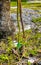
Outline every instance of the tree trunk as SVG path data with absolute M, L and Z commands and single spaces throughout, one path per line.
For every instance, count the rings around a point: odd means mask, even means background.
M 0 11 L 1 16 L 0 17 L 0 21 L 1 27 L 0 28 L 2 31 L 6 31 L 8 35 L 9 34 L 13 34 L 14 30 L 15 31 L 14 27 L 14 23 L 11 21 L 10 16 L 10 0 L 0 0 L 0 5 L 1 3 L 0 8 L 1 6 Z

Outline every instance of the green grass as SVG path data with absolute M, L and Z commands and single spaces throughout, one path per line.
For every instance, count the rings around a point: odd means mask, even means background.
M 31 3 L 23 2 L 21 3 L 23 8 L 27 8 L 31 9 L 36 10 L 39 12 L 37 13 L 41 13 L 41 11 L 40 11 L 37 10 L 41 10 L 41 3 Z M 11 6 L 14 7 L 12 6 L 17 6 L 17 2 L 11 2 Z M 15 12 L 15 10 L 11 8 L 11 12 Z
M 11 6 L 14 7 L 12 6 L 17 6 L 17 2 L 11 2 Z M 26 2 L 22 2 L 22 5 L 26 5 Z
M 37 54 L 37 50 L 41 49 L 41 42 L 40 37 L 41 39 L 41 33 L 37 32 L 33 35 L 33 34 L 32 30 L 26 30 L 25 33 L 26 38 L 25 36 L 25 43 L 23 40 L 23 35 L 21 31 L 20 36 L 20 43 L 22 43 L 22 47 L 20 48 L 20 50 L 16 48 L 14 47 L 14 43 L 12 42 L 12 38 L 10 37 L 6 38 L 9 39 L 6 41 L 8 41 L 7 45 L 6 43 L 2 41 L 0 45 L 1 48 L 0 49 L 5 51 L 6 53 L 1 54 L 0 57 L 1 65 L 3 65 L 1 64 L 5 62 L 6 63 L 7 61 L 8 65 L 12 64 L 13 65 L 18 65 L 13 63 L 19 62 L 15 59 L 17 59 L 20 60 L 23 56 L 26 57 L 28 57 L 30 53 L 31 54 L 34 56 L 37 56 L 38 52 Z M 17 54 L 12 53 L 12 49 L 16 50 L 16 52 L 17 52 L 19 56 L 15 55 Z M 21 52 L 23 52 L 21 51 L 25 48 L 25 50 L 21 57 L 20 59 L 20 51 Z M 16 40 L 18 40 L 18 34 L 16 34 L 15 37 Z M 18 45 L 19 47 L 18 48 L 20 47 L 20 45 Z M 23 47 L 24 46 L 25 44 L 25 47 Z M 29 62 L 28 64 L 30 64 Z M 12 61 L 13 61 L 13 62 L 12 63 Z
M 17 6 L 17 2 L 11 2 L 11 6 L 14 7 L 12 6 Z
M 32 3 L 22 2 L 22 6 L 27 7 L 41 7 L 41 3 Z M 11 6 L 16 6 L 17 4 L 17 2 L 11 2 Z
M 37 17 L 39 18 L 32 18 L 32 22 L 34 22 L 37 26 L 41 26 L 41 17 Z

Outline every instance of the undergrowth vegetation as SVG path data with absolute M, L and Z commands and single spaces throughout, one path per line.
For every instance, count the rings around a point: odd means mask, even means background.
M 23 36 L 23 32 L 20 32 L 20 29 L 19 32 L 16 32 L 18 33 L 13 36 L 14 40 L 13 38 L 13 41 L 11 36 L 7 36 L 6 39 L 2 39 L 0 42 L 0 65 L 19 65 L 21 64 L 20 59 L 21 61 L 25 61 L 24 60 L 23 58 L 29 59 L 27 58 L 32 56 L 33 57 L 37 57 L 38 53 L 38 50 L 41 50 L 41 31 L 39 32 L 38 26 L 36 29 L 32 28 L 28 30 L 25 30 L 24 33 L 24 38 Z M 30 6 L 33 7 L 36 6 L 34 7 L 39 8 L 41 5 L 41 4 L 34 4 L 34 6 L 31 2 L 31 4 L 27 3 L 22 3 L 24 8 L 26 8 L 24 7 L 30 8 Z M 41 17 L 37 18 L 32 18 L 32 22 L 39 26 L 41 25 Z M 11 2 L 11 6 L 14 6 L 18 4 L 14 2 Z M 16 9 L 11 9 L 11 13 L 14 12 L 16 13 Z M 28 61 L 26 65 L 31 65 L 30 61 L 29 63 Z M 1 31 L 0 33 L 0 37 L 2 35 Z M 26 4 L 26 5 L 25 6 L 25 4 Z M 28 4 L 28 5 L 27 6 L 27 4 Z M 20 27 L 20 26 L 19 25 L 19 27 Z M 18 64 L 18 63 L 19 63 L 20 64 Z M 24 64 L 23 63 L 23 65 L 24 65 Z M 23 60 L 22 60 L 22 59 L 23 59 Z
M 25 33 L 25 38 L 23 38 L 23 35 L 21 31 L 19 41 L 20 42 L 16 45 L 19 45 L 15 47 L 14 42 L 13 42 L 11 37 L 8 37 L 7 40 L 9 42 L 6 43 L 2 41 L 0 44 L 0 50 L 2 50 L 1 54 L 2 53 L 1 55 L 0 53 L 0 63 L 2 63 L 6 62 L 7 63 L 8 61 L 8 65 L 12 63 L 12 64 L 17 62 L 18 61 L 23 57 L 28 57 L 31 53 L 33 56 L 37 56 L 37 50 L 41 49 L 41 39 L 40 41 L 41 37 L 41 33 L 40 32 L 36 32 L 35 30 L 34 34 L 32 30 L 26 30 Z M 18 43 L 18 34 L 16 34 L 14 38 Z M 29 48 L 29 49 L 28 50 L 28 48 Z
M 41 26 L 41 17 L 37 17 L 39 18 L 32 18 L 32 22 L 36 24 L 37 26 Z
M 38 23 L 36 22 L 41 23 L 41 17 L 37 17 L 39 18 L 32 18 L 32 22 L 36 23 Z

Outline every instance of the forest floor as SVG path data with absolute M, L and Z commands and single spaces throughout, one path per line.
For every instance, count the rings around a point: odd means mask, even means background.
M 36 4 L 34 3 L 34 4 L 31 3 L 30 5 L 29 3 L 24 3 L 24 2 L 22 3 L 22 16 L 23 16 L 23 21 L 25 24 L 24 26 L 27 28 L 24 32 L 25 33 L 25 35 L 24 34 L 25 38 L 23 38 L 23 32 L 17 33 L 13 36 L 14 37 L 14 40 L 13 41 L 11 37 L 7 37 L 6 40 L 3 39 L 0 43 L 0 65 L 31 65 L 32 63 L 36 63 L 36 64 L 38 63 L 39 64 L 41 65 L 40 63 L 41 63 L 41 29 L 40 28 L 41 28 L 41 4 L 40 3 Z M 11 2 L 11 17 L 15 25 L 16 25 L 17 22 L 17 10 L 16 9 L 17 7 L 16 6 L 17 6 L 17 3 L 16 2 Z M 28 27 L 29 27 L 29 30 Z M 18 42 L 19 39 L 19 42 Z M 7 63 L 9 63 L 7 64 Z M 30 26 L 31 25 L 31 26 Z M 27 26 L 27 27 L 26 27 Z M 32 26 L 32 27 L 31 26 Z M 33 27 L 34 26 L 34 27 Z M 31 28 L 30 28 L 31 27 Z M 28 30 L 27 29 L 28 29 Z M 35 65 L 35 64 L 34 65 Z

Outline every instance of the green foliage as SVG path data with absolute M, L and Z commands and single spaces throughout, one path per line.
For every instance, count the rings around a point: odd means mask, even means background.
M 22 0 L 22 2 L 26 2 L 28 0 Z M 14 1 L 18 1 L 16 0 L 10 0 L 14 2 Z
M 27 62 L 27 65 L 31 65 L 31 63 L 29 62 Z
M 41 17 L 37 17 L 39 18 L 32 18 L 32 22 L 37 23 L 37 22 L 41 22 Z
M 11 2 L 11 6 L 16 6 L 17 4 L 17 2 Z
M 22 44 L 18 42 L 17 47 L 18 49 L 21 48 Z
M 33 55 L 36 55 L 37 54 L 37 50 L 29 50 L 29 53 Z
M 13 46 L 13 42 L 11 37 L 8 37 L 8 46 L 12 46 L 11 47 Z
M 6 50 L 7 53 L 11 53 L 11 49 L 15 46 L 12 45 L 14 45 L 12 40 L 11 37 L 8 37 L 8 44 Z
M 26 36 L 25 41 L 24 43 L 22 36 L 24 35 L 21 33 L 20 34 L 20 40 L 19 38 L 21 44 L 22 42 L 23 46 L 24 44 L 26 49 L 25 51 L 25 55 L 28 56 L 30 54 L 28 53 L 35 55 L 37 55 L 37 51 L 40 47 L 41 48 L 40 44 L 41 44 L 40 40 L 41 42 L 40 37 L 41 39 L 41 33 L 37 32 L 36 33 L 34 32 L 35 33 L 34 36 L 32 30 L 26 30 L 25 33 L 25 38 Z M 18 33 L 15 37 L 17 38 L 15 39 L 19 39 L 17 37 Z M 28 50 L 28 48 L 29 48 L 29 49 Z
M 8 61 L 8 59 L 9 59 L 7 55 L 2 54 L 1 56 L 0 54 L 0 59 L 3 61 Z
M 0 56 L 1 61 L 4 62 L 5 60 L 5 62 L 9 60 L 10 60 L 9 63 L 10 63 L 11 60 L 12 63 L 12 60 L 16 62 L 16 58 L 17 59 L 19 60 L 20 56 L 20 54 L 21 56 L 21 59 L 23 54 L 23 56 L 29 56 L 29 54 L 31 54 L 35 56 L 36 54 L 37 56 L 37 50 L 40 49 L 41 49 L 41 39 L 40 41 L 41 37 L 41 33 L 37 32 L 37 30 L 35 30 L 33 34 L 32 29 L 29 30 L 26 30 L 25 33 L 25 38 L 23 38 L 23 32 L 20 32 L 16 34 L 15 37 L 16 41 L 18 41 L 18 35 L 19 33 L 19 41 L 17 45 L 17 47 L 15 47 L 11 37 L 8 37 L 7 40 L 8 43 L 6 44 L 2 42 L 1 43 L 0 45 L 2 46 L 0 46 L 3 52 L 5 49 L 6 53 L 2 53 Z M 41 17 L 37 18 L 33 18 L 32 21 L 32 22 L 37 23 L 41 23 Z M 27 7 L 29 7 L 33 5 L 33 4 L 28 3 L 24 2 L 22 2 L 22 6 L 23 4 L 25 8 L 25 5 Z M 11 2 L 11 6 L 16 6 L 17 4 L 17 2 Z M 41 5 L 37 4 L 39 5 L 34 4 L 34 6 L 37 6 L 35 7 L 40 6 L 41 6 Z M 28 65 L 31 65 L 30 61 L 29 63 L 28 61 Z M 28 1 L 26 0 L 21 0 L 24 1 Z M 16 0 L 11 0 L 14 1 Z M 1 32 L 0 35 L 2 34 Z M 18 56 L 19 54 L 19 58 Z M 29 5 L 30 6 L 28 6 L 28 5 Z M 13 11 L 14 11 L 14 10 L 13 9 Z M 19 24 L 20 24 L 20 23 L 19 22 Z M 15 50 L 12 50 L 13 49 Z M 25 49 L 25 50 L 24 51 L 24 49 Z M 14 53 L 15 53 L 15 54 L 14 55 Z M 21 54 L 21 53 L 22 53 L 22 55 Z M 13 63 L 14 63 L 14 62 L 13 61 Z M 9 65 L 10 64 L 8 64 L 8 65 Z
M 21 51 L 23 55 L 24 56 L 28 57 L 30 53 L 31 54 L 34 56 L 38 55 L 37 54 L 37 50 L 40 49 L 41 49 L 41 42 L 40 37 L 41 39 L 41 33 L 37 32 L 36 33 L 34 32 L 35 33 L 34 35 L 31 29 L 30 30 L 26 30 L 25 33 L 25 39 L 23 41 L 23 33 L 21 31 L 19 38 L 20 36 L 19 43 L 18 42 L 17 47 L 15 47 L 13 42 L 11 37 L 8 37 L 8 43 L 6 44 L 2 42 L 1 44 L 1 48 L 6 51 L 6 54 L 4 54 L 0 55 L 0 60 L 1 58 L 2 62 L 4 61 L 8 61 L 8 60 L 12 62 L 12 60 L 13 60 L 17 61 L 15 59 L 18 57 L 14 54 L 12 54 L 12 49 L 13 49 L 17 48 L 15 49 L 19 51 L 18 52 L 19 56 L 20 56 Z M 16 39 L 17 42 L 18 40 L 18 33 L 17 33 L 14 38 Z M 24 54 L 22 51 L 25 49 Z M 31 64 L 29 63 L 28 63 L 29 65 Z M 2 47 L 3 46 L 5 47 Z M 23 47 L 24 46 L 26 47 Z M 22 47 L 22 48 L 21 49 L 21 47 Z M 22 56 L 21 57 L 22 59 Z

